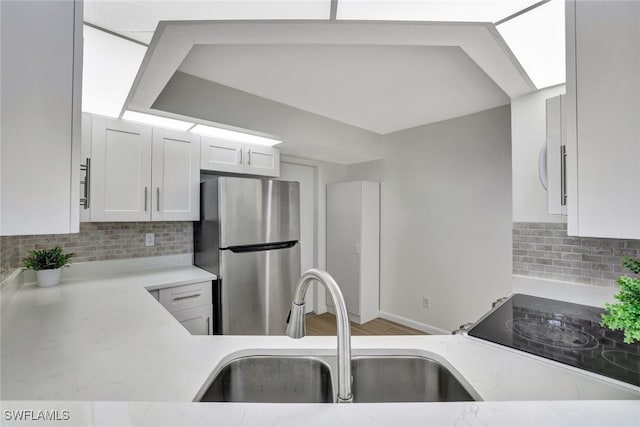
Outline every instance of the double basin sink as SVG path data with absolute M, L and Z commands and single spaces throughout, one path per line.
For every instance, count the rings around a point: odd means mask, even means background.
M 196 397 L 196 401 L 211 402 L 299 403 L 336 403 L 336 383 L 337 365 L 335 356 L 306 356 L 248 356 L 235 359 L 222 366 Z M 440 402 L 481 400 L 478 394 L 460 376 L 437 361 L 427 357 L 408 355 L 382 355 L 368 356 L 362 355 L 351 358 L 353 403 L 380 402 Z

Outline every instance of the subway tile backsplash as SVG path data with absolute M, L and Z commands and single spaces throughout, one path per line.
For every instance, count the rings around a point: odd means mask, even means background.
M 65 252 L 72 252 L 76 254 L 72 262 L 92 261 L 181 254 L 193 252 L 193 222 L 115 222 L 113 223 L 80 223 L 80 233 L 74 234 L 7 236 L 0 237 L 0 282 L 18 267 L 22 266 L 22 260 L 31 250 L 49 248 L 61 246 Z M 149 247 L 145 246 L 145 233 L 155 233 L 155 245 Z
M 630 274 L 628 270 L 622 266 L 623 256 L 640 257 L 640 240 L 571 237 L 567 235 L 567 224 L 555 223 L 533 223 L 515 222 L 513 226 L 513 274 L 558 280 L 598 286 L 616 286 L 616 279 L 623 274 Z

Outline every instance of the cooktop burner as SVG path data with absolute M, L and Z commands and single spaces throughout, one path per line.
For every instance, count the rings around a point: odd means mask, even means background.
M 518 319 L 506 321 L 507 328 L 516 334 L 524 338 L 535 342 L 552 346 L 559 348 L 586 349 L 595 348 L 599 346 L 599 341 L 591 335 L 569 326 L 564 325 L 563 322 L 555 319 L 545 321 L 526 319 Z
M 629 345 L 623 342 L 623 333 L 600 327 L 602 308 L 593 307 L 520 294 L 515 294 L 470 329 L 468 335 L 479 338 L 613 378 L 640 386 L 640 344 Z

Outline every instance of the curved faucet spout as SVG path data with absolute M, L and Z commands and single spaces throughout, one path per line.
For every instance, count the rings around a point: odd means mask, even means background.
M 337 347 L 338 369 L 338 402 L 352 402 L 353 398 L 351 390 L 351 359 L 350 326 L 346 304 L 338 284 L 328 272 L 318 269 L 309 269 L 299 279 L 295 293 L 288 326 L 286 332 L 289 337 L 294 338 L 304 337 L 306 333 L 305 320 L 305 295 L 312 280 L 316 280 L 324 286 L 329 293 L 335 305 L 337 324 Z

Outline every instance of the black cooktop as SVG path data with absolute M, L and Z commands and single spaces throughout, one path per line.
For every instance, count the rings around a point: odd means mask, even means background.
M 604 309 L 521 294 L 514 294 L 504 303 L 468 331 L 468 335 L 540 356 L 635 385 L 640 387 L 640 343 L 631 345 L 623 343 L 623 332 L 613 331 L 599 326 Z

